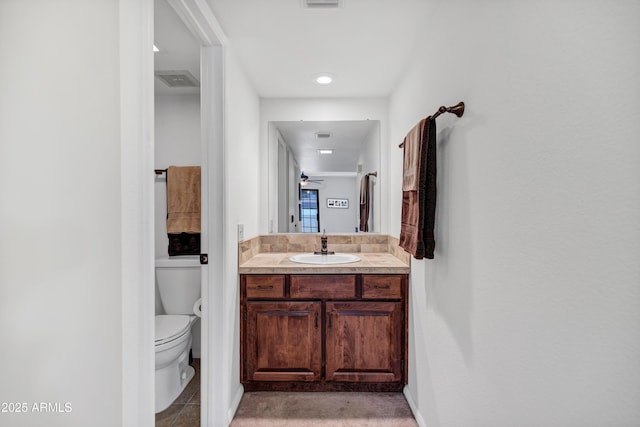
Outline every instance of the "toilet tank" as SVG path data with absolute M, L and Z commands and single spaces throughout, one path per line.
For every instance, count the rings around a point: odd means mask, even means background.
M 156 258 L 155 267 L 155 278 L 163 308 L 166 314 L 179 314 L 190 315 L 194 314 L 193 308 L 195 303 L 201 296 L 201 268 L 199 260 L 199 256 L 182 256 L 178 257 L 170 257 Z

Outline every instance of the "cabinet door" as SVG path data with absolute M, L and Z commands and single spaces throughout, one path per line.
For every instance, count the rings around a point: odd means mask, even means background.
M 313 381 L 321 379 L 321 302 L 247 302 L 245 362 L 246 380 L 253 381 Z
M 402 380 L 402 356 L 403 340 L 402 304 L 398 302 L 326 302 L 326 381 L 360 382 L 396 382 Z

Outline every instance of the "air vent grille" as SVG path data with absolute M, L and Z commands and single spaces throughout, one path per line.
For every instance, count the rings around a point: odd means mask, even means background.
M 326 139 L 331 138 L 332 134 L 329 132 L 318 132 L 315 135 L 317 140 L 318 139 Z
M 185 70 L 171 70 L 169 71 L 156 71 L 155 74 L 156 77 L 168 86 L 174 88 L 182 88 L 199 87 L 199 82 L 189 71 Z
M 343 3 L 343 0 L 302 0 L 303 7 L 308 8 L 335 8 L 342 7 Z

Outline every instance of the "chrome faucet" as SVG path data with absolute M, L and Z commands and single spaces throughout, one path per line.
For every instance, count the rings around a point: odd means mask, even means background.
M 315 251 L 314 254 L 319 254 L 324 255 L 335 254 L 335 252 L 333 251 L 328 251 L 327 242 L 326 230 L 324 228 L 323 230 L 323 234 L 321 237 L 321 251 Z

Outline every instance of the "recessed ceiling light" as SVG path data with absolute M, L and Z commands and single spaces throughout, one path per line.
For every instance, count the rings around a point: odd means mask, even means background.
M 320 154 L 333 154 L 333 150 L 331 149 L 320 149 L 316 151 Z
M 320 73 L 313 76 L 316 83 L 322 85 L 326 85 L 330 84 L 334 81 L 335 77 L 333 74 L 329 73 Z

